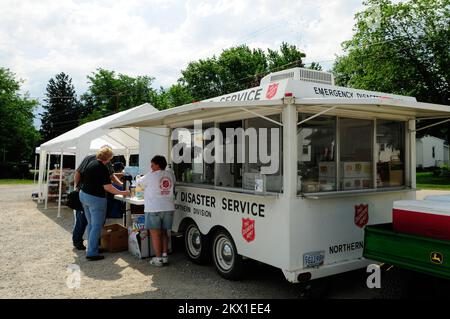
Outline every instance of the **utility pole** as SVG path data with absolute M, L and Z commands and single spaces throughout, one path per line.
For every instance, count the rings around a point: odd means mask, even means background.
M 119 112 L 118 111 L 119 103 L 119 94 L 116 94 L 116 102 L 115 113 Z

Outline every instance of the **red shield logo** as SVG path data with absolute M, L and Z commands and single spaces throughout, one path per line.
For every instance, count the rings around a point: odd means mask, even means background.
M 170 194 L 171 182 L 169 178 L 163 177 L 160 181 L 160 187 L 161 195 L 168 195 Z
M 254 220 L 247 218 L 248 219 L 243 218 L 242 221 L 242 234 L 244 238 L 247 242 L 250 242 L 254 240 L 255 238 L 255 220 Z
M 268 99 L 272 99 L 276 94 L 278 89 L 279 83 L 272 83 L 274 84 L 270 84 L 267 90 L 266 94 L 266 98 Z
M 354 219 L 355 225 L 361 228 L 362 228 L 366 225 L 367 225 L 369 219 L 369 215 L 368 204 L 361 204 L 355 206 L 355 214 Z

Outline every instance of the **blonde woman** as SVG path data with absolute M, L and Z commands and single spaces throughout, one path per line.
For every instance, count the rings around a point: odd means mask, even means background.
M 87 259 L 93 261 L 104 259 L 104 256 L 99 255 L 99 241 L 106 214 L 107 204 L 106 191 L 116 195 L 130 196 L 128 191 L 121 191 L 112 186 L 110 177 L 110 173 L 107 166 L 113 156 L 112 149 L 106 147 L 99 150 L 96 155 L 96 160 L 90 162 L 86 167 L 84 171 L 83 180 L 80 193 L 80 198 L 88 223 L 87 229 L 88 237 L 88 244 L 86 256 Z

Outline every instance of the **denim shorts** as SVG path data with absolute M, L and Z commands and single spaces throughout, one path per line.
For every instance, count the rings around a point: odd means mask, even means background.
M 145 228 L 148 229 L 159 229 L 170 230 L 172 229 L 173 217 L 174 211 L 162 211 L 160 212 L 145 212 Z

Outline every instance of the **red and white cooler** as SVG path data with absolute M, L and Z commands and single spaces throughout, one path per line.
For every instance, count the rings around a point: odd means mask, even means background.
M 413 234 L 438 239 L 450 240 L 450 202 L 446 201 L 416 200 L 402 200 L 400 201 L 395 201 L 393 207 L 393 229 L 398 232 Z

